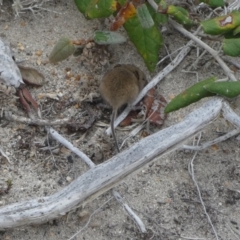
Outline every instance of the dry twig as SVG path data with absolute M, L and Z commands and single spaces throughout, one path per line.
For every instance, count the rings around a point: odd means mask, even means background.
M 31 125 L 46 126 L 46 125 L 49 126 L 62 125 L 66 125 L 71 120 L 68 118 L 59 119 L 53 120 L 49 120 L 37 118 L 27 118 L 23 116 L 16 115 L 9 111 L 4 111 L 1 117 L 9 121 L 13 121 L 22 123 Z

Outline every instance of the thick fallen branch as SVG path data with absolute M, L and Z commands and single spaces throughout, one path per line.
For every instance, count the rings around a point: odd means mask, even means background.
M 200 131 L 214 120 L 218 115 L 222 107 L 222 100 L 219 98 L 213 98 L 201 107 L 197 109 L 190 114 L 181 122 L 156 133 L 143 139 L 129 149 L 122 152 L 105 162 L 92 168 L 60 191 L 47 197 L 38 198 L 5 206 L 0 208 L 0 230 L 32 224 L 40 224 L 65 214 L 79 204 L 88 202 L 120 183 L 125 177 L 138 170 L 160 155 L 166 154 L 179 146 L 186 140 Z

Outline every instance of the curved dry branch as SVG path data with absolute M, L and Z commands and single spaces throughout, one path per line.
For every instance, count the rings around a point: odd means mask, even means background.
M 46 222 L 59 216 L 65 214 L 79 204 L 90 201 L 120 183 L 125 177 L 138 170 L 150 162 L 156 157 L 167 153 L 173 150 L 189 138 L 201 130 L 217 117 L 222 107 L 222 100 L 219 98 L 213 98 L 201 107 L 197 109 L 190 114 L 181 122 L 158 132 L 150 136 L 143 139 L 138 143 L 134 145 L 129 149 L 120 153 L 103 163 L 90 169 L 90 170 L 79 177 L 67 186 L 58 192 L 49 196 L 12 204 L 0 208 L 0 230 L 31 224 L 38 224 Z

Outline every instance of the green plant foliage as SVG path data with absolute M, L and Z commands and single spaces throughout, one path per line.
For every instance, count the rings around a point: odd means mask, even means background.
M 215 8 L 218 7 L 223 7 L 225 4 L 224 0 L 201 0 L 199 1 L 207 4 L 211 7 Z
M 213 35 L 217 35 L 226 33 L 232 30 L 240 25 L 240 12 L 238 11 L 233 11 L 232 13 L 219 17 L 208 20 L 201 22 L 201 24 L 205 33 Z
M 236 27 L 233 31 L 233 35 L 235 36 L 239 34 L 240 32 L 240 26 Z
M 230 39 L 224 39 L 223 42 L 223 50 L 225 54 L 231 56 L 235 57 L 240 56 L 240 39 L 238 38 L 234 38 Z
M 121 6 L 127 2 L 127 0 L 117 0 L 117 1 Z
M 161 34 L 156 24 L 149 28 L 143 28 L 139 19 L 138 16 L 135 16 L 130 19 L 124 24 L 124 27 L 128 34 L 131 41 L 133 42 L 139 53 L 143 58 L 149 70 L 150 71 L 154 71 L 154 70 L 159 59 L 158 54 L 163 42 Z
M 137 8 L 137 15 L 142 27 L 146 29 L 149 28 L 151 28 L 154 24 L 153 18 L 152 17 L 146 5 L 144 4 L 143 4 Z
M 159 13 L 160 12 L 156 12 L 147 2 L 146 6 L 147 5 L 148 10 L 151 15 L 153 20 L 154 20 L 155 24 L 161 24 L 166 23 L 168 19 L 168 15 Z M 154 1 L 158 4 L 160 1 L 161 0 L 156 0 Z
M 120 44 L 126 42 L 127 39 L 122 35 L 119 33 L 111 31 L 96 31 L 94 36 L 94 40 L 97 44 L 101 45 L 106 44 Z
M 65 59 L 74 53 L 75 49 L 75 45 L 72 43 L 70 39 L 66 37 L 61 37 L 54 47 L 51 53 L 50 52 L 49 60 L 50 62 L 55 63 L 61 61 Z
M 173 6 L 175 5 L 172 5 L 168 6 L 167 10 L 167 14 L 173 16 L 176 21 L 181 24 L 185 26 L 186 27 L 191 27 L 193 23 L 191 19 L 190 20 L 188 11 L 181 7 Z
M 115 0 L 75 0 L 75 4 L 77 5 L 79 11 L 84 14 L 84 16 L 88 19 L 101 18 L 105 17 L 109 17 L 113 13 L 116 11 L 117 7 L 117 1 Z
M 173 99 L 172 99 L 166 107 L 164 111 L 167 113 L 178 110 L 179 109 L 187 106 L 202 99 L 202 98 L 216 95 L 217 94 L 208 91 L 202 86 L 204 86 L 217 80 L 215 77 L 212 77 L 205 80 L 199 82 L 195 84 L 178 95 Z
M 224 81 L 222 82 L 216 82 L 205 85 L 204 88 L 208 91 L 218 95 L 223 96 L 230 98 L 233 98 L 238 96 L 239 94 L 240 96 L 240 82 L 238 81 L 234 82 Z

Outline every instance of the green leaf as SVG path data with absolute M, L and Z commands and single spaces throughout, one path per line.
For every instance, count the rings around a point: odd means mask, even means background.
M 151 15 L 150 14 L 146 5 L 144 4 L 140 5 L 137 9 L 137 15 L 142 27 L 145 29 L 151 28 L 154 24 L 154 22 Z
M 159 51 L 163 44 L 163 42 L 161 34 L 156 24 L 149 28 L 143 28 L 139 20 L 138 16 L 134 16 L 125 22 L 124 27 L 128 34 L 130 39 L 134 44 L 140 54 L 144 60 L 147 67 L 148 67 L 149 71 L 154 71 L 154 70 L 159 59 Z
M 115 0 L 74 0 L 76 5 L 77 5 L 79 11 L 83 13 L 86 18 L 89 19 L 99 18 L 108 17 L 117 10 L 117 1 Z
M 181 7 L 178 7 L 173 5 L 169 5 L 167 9 L 167 14 L 173 16 L 176 21 L 181 24 L 187 27 L 191 27 L 193 23 L 191 19 L 190 20 L 188 11 Z
M 240 38 L 233 38 L 231 39 L 224 39 L 223 42 L 223 50 L 225 54 L 231 56 L 236 57 L 240 55 Z
M 233 98 L 238 96 L 239 94 L 240 96 L 240 82 L 238 81 L 234 82 L 224 81 L 222 82 L 216 82 L 205 85 L 204 88 L 208 91 L 218 95 L 223 96 L 230 98 Z
M 231 13 L 223 16 L 208 20 L 201 22 L 201 24 L 205 33 L 213 35 L 223 34 L 227 32 L 232 30 L 240 25 L 240 12 L 238 11 L 232 11 Z
M 121 6 L 127 2 L 127 0 L 117 0 L 117 1 Z
M 224 0 L 200 0 L 200 2 L 203 2 L 207 4 L 211 7 L 215 8 L 218 7 L 223 7 L 225 4 Z
M 81 13 L 85 14 L 85 13 L 87 9 L 87 7 L 89 3 L 89 1 L 79 0 L 74 0 L 76 5 L 78 9 Z
M 50 52 L 49 60 L 50 62 L 55 63 L 61 61 L 65 59 L 74 53 L 75 49 L 75 47 L 74 45 L 69 38 L 65 37 L 61 37 L 54 47 L 51 53 Z
M 106 44 L 120 44 L 126 42 L 127 39 L 122 35 L 119 33 L 111 31 L 96 31 L 95 33 L 94 40 L 97 44 L 101 45 Z
M 204 86 L 217 80 L 215 77 L 212 77 L 205 80 L 199 82 L 195 84 L 178 95 L 173 99 L 172 99 L 166 107 L 164 111 L 167 113 L 178 110 L 179 109 L 187 106 L 195 102 L 196 102 L 205 97 L 214 96 L 215 94 L 208 91 L 202 86 Z
M 168 19 L 168 15 L 159 13 L 160 12 L 156 12 L 147 2 L 146 6 L 147 5 L 148 10 L 152 17 L 156 25 L 161 24 L 162 24 L 166 23 Z M 155 0 L 156 3 L 158 3 L 161 1 L 159 0 Z
M 225 39 L 239 38 L 240 36 L 239 34 L 234 35 L 234 31 L 231 31 L 229 32 L 228 32 L 223 35 Z M 235 30 L 237 28 L 233 29 Z
M 240 26 L 236 27 L 233 31 L 233 35 L 235 36 L 239 34 L 240 32 Z

